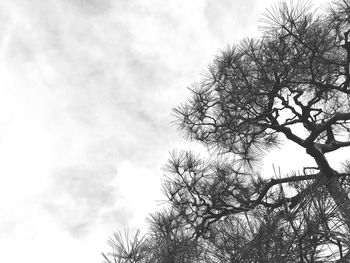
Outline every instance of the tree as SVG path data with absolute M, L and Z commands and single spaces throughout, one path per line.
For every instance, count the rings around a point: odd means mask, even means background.
M 227 160 L 220 163 L 200 160 L 190 153 L 184 153 L 179 156 L 172 157 L 169 167 L 173 169 L 172 174 L 165 185 L 165 190 L 173 208 L 188 224 L 193 236 L 201 238 L 207 253 L 212 260 L 208 262 L 319 262 L 341 258 L 345 258 L 349 248 L 349 234 L 346 223 L 338 208 L 325 187 L 320 186 L 311 175 L 293 175 L 277 179 L 263 180 L 260 176 L 236 172 Z M 341 185 L 349 193 L 347 176 L 341 176 Z M 288 197 L 286 191 L 295 193 L 294 197 Z M 252 200 L 259 200 L 260 203 L 251 205 Z
M 189 152 L 173 154 L 167 167 L 169 173 L 163 188 L 175 217 L 182 222 L 196 244 L 204 248 L 207 262 L 317 262 L 336 259 L 343 260 L 349 259 L 350 235 L 349 162 L 344 161 L 341 169 L 328 161 L 327 154 L 350 145 L 350 0 L 336 0 L 321 13 L 315 12 L 308 3 L 300 2 L 294 5 L 280 3 L 269 10 L 263 18 L 263 35 L 259 40 L 247 39 L 221 52 L 215 59 L 203 80 L 191 88 L 192 97 L 184 104 L 175 109 L 179 126 L 187 138 L 204 144 L 214 158 L 202 159 Z M 267 150 L 278 146 L 286 140 L 295 143 L 305 155 L 311 156 L 315 162 L 309 167 L 302 167 L 298 173 L 272 175 L 270 179 L 261 178 L 256 166 Z M 281 154 L 288 158 L 282 147 Z
M 138 230 L 133 238 L 129 238 L 128 232 L 125 233 L 124 238 L 120 232 L 110 239 L 109 243 L 112 248 L 112 253 L 107 254 L 103 254 L 106 263 L 147 263 L 151 262 L 156 263 L 198 263 L 205 258 L 205 249 L 198 241 L 198 239 L 194 239 L 189 234 L 184 223 L 186 223 L 172 210 L 166 210 L 161 213 L 159 212 L 152 215 L 148 218 L 149 227 L 149 231 L 146 236 L 140 237 L 140 233 Z
M 181 128 L 190 139 L 197 140 L 223 153 L 232 153 L 254 170 L 254 164 L 266 147 L 274 147 L 279 143 L 278 139 L 282 137 L 295 143 L 315 160 L 315 166 L 309 175 L 287 177 L 265 183 L 262 191 L 254 191 L 245 196 L 240 193 L 239 198 L 231 196 L 238 205 L 231 206 L 231 212 L 240 212 L 260 205 L 281 207 L 282 203 L 264 203 L 263 200 L 272 186 L 294 181 L 309 180 L 314 181 L 313 187 L 325 187 L 342 214 L 346 223 L 350 228 L 350 202 L 339 181 L 340 172 L 335 170 L 326 158 L 326 154 L 350 145 L 349 134 L 350 105 L 349 100 L 349 83 L 350 43 L 348 38 L 350 18 L 350 1 L 338 1 L 326 14 L 316 15 L 308 12 L 307 6 L 298 5 L 290 7 L 284 2 L 274 8 L 266 15 L 264 22 L 268 24 L 261 40 L 245 40 L 238 45 L 228 49 L 218 56 L 210 67 L 207 78 L 192 89 L 193 96 L 187 103 L 176 109 Z M 240 179 L 242 172 L 223 167 L 214 173 L 217 180 L 234 177 Z M 307 190 L 286 200 L 294 206 L 300 197 L 308 194 Z M 178 170 L 179 162 L 173 161 L 173 173 L 180 175 L 184 172 Z M 191 171 L 192 160 L 187 161 L 186 173 Z M 259 193 L 257 198 L 251 198 L 253 193 Z M 231 186 L 236 184 L 230 181 Z

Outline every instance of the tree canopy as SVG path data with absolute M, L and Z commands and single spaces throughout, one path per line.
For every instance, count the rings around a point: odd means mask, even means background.
M 269 9 L 261 20 L 262 36 L 258 39 L 246 39 L 217 55 L 200 83 L 194 84 L 191 89 L 191 98 L 174 110 L 180 130 L 190 140 L 199 141 L 207 147 L 213 157 L 205 160 L 190 152 L 173 153 L 168 164 L 164 189 L 169 205 L 169 210 L 151 216 L 149 233 L 142 240 L 124 241 L 130 244 L 136 244 L 141 255 L 138 260 L 121 256 L 123 249 L 117 249 L 111 257 L 104 256 L 108 262 L 297 262 L 347 262 L 350 258 L 350 179 L 350 164 L 345 157 L 341 168 L 328 160 L 327 153 L 333 152 L 350 145 L 350 0 L 337 0 L 318 12 L 307 1 L 293 4 L 282 2 Z M 302 154 L 310 156 L 315 161 L 308 167 L 300 167 L 299 171 L 286 174 L 277 173 L 268 178 L 261 177 L 256 165 L 269 150 L 281 145 L 287 140 L 296 144 Z M 280 147 L 280 158 L 288 158 L 288 153 Z M 133 254 L 134 250 L 127 252 Z

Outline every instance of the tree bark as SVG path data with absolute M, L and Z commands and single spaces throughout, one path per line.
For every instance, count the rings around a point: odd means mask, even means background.
M 333 199 L 339 210 L 348 229 L 348 233 L 350 233 L 350 200 L 345 190 L 340 185 L 337 172 L 331 168 L 324 154 L 320 148 L 314 145 L 313 145 L 306 148 L 307 153 L 311 155 L 315 160 L 320 170 L 321 174 L 323 174 L 326 178 L 324 185 Z
M 330 176 L 327 181 L 325 186 L 328 191 L 333 199 L 343 218 L 345 223 L 348 228 L 349 233 L 350 231 L 350 200 L 347 194 L 343 188 L 341 186 L 338 179 L 338 176 L 334 175 Z

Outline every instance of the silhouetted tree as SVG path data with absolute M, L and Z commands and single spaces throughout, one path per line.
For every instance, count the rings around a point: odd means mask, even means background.
M 292 141 L 315 160 L 315 167 L 306 175 L 287 177 L 273 179 L 268 182 L 259 181 L 260 189 L 253 189 L 251 181 L 247 186 L 247 175 L 243 174 L 241 167 L 224 162 L 224 166 L 198 165 L 190 155 L 173 158 L 171 172 L 181 178 L 188 176 L 183 182 L 190 180 L 193 185 L 198 180 L 206 181 L 206 169 L 210 169 L 210 184 L 213 189 L 205 187 L 199 193 L 209 197 L 212 190 L 212 204 L 205 209 L 213 208 L 217 210 L 212 216 L 209 212 L 205 221 L 209 222 L 228 213 L 236 213 L 262 205 L 268 207 L 276 207 L 284 205 L 282 201 L 268 202 L 264 201 L 273 186 L 289 182 L 309 180 L 313 181 L 313 188 L 325 187 L 342 214 L 346 224 L 350 227 L 350 201 L 339 181 L 340 171 L 336 171 L 326 158 L 326 154 L 350 145 L 349 134 L 350 105 L 349 100 L 349 82 L 350 44 L 348 35 L 350 31 L 349 0 L 337 1 L 326 13 L 315 14 L 306 6 L 300 4 L 290 7 L 285 3 L 281 3 L 268 12 L 263 21 L 267 24 L 263 37 L 259 40 L 246 40 L 228 49 L 218 56 L 210 67 L 206 78 L 192 89 L 193 96 L 188 102 L 176 109 L 181 128 L 190 139 L 199 141 L 223 154 L 233 154 L 249 167 L 253 177 L 254 164 L 266 149 L 274 147 L 283 139 Z M 294 206 L 311 191 L 306 190 L 286 200 L 290 205 Z M 182 201 L 177 196 L 170 190 L 170 199 Z M 219 191 L 217 184 L 227 186 Z M 282 153 L 288 158 L 288 153 Z
M 267 210 L 258 208 L 240 217 L 236 216 L 228 217 L 224 220 L 215 224 L 209 229 L 213 232 L 208 240 L 212 243 L 210 246 L 214 251 L 216 258 L 223 258 L 218 262 L 316 262 L 333 261 L 338 258 L 344 257 L 344 255 L 347 250 L 347 237 L 344 231 L 344 226 L 331 200 L 327 197 L 327 193 L 318 193 L 315 200 L 316 195 L 306 203 L 301 211 L 292 211 L 286 206 L 282 209 Z
M 103 254 L 106 263 L 146 263 L 150 262 L 155 263 L 199 263 L 205 256 L 205 250 L 202 244 L 192 237 L 187 230 L 186 225 L 182 218 L 172 210 L 164 210 L 166 211 L 155 213 L 148 218 L 149 228 L 148 234 L 140 238 L 140 233 L 138 230 L 132 239 L 127 232 L 123 235 L 120 233 L 114 235 L 114 237 L 110 239 L 109 244 L 112 248 L 112 253 Z
M 154 262 L 319 262 L 331 261 L 344 262 L 350 259 L 350 210 L 349 187 L 350 165 L 345 159 L 342 168 L 330 163 L 326 154 L 333 152 L 350 145 L 350 0 L 337 0 L 319 13 L 306 2 L 299 2 L 293 5 L 282 2 L 270 9 L 262 19 L 263 36 L 258 40 L 247 39 L 223 51 L 215 58 L 203 80 L 191 88 L 192 97 L 184 104 L 175 109 L 180 129 L 188 139 L 201 142 L 207 147 L 212 157 L 208 159 L 202 159 L 190 152 L 173 153 L 167 166 L 168 174 L 163 187 L 171 208 L 171 221 L 165 220 L 169 214 L 159 214 L 153 218 L 148 245 L 149 253 L 163 259 Z M 300 153 L 313 157 L 314 163 L 308 167 L 301 167 L 298 173 L 272 175 L 269 179 L 260 177 L 257 165 L 267 151 L 282 144 L 287 139 L 300 147 Z M 280 152 L 281 158 L 291 158 L 282 148 Z
M 350 239 L 347 226 L 336 204 L 326 188 L 314 183 L 311 179 L 305 180 L 311 175 L 293 175 L 287 176 L 288 180 L 284 182 L 282 178 L 265 181 L 257 175 L 244 174 L 233 170 L 232 165 L 225 161 L 212 163 L 200 159 L 189 153 L 183 153 L 176 157 L 172 157 L 169 167 L 176 168 L 173 175 L 168 177 L 165 189 L 172 206 L 186 220 L 194 237 L 200 236 L 206 250 L 207 255 L 216 262 L 321 262 L 325 260 L 333 260 L 344 257 L 349 249 Z M 346 176 L 344 172 L 340 177 L 340 184 L 349 193 Z M 250 199 L 257 199 L 264 192 L 261 203 L 252 205 Z M 290 178 L 303 179 L 290 181 Z M 289 198 L 287 192 L 294 195 Z

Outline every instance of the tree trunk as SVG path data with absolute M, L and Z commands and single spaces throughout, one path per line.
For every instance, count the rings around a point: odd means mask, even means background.
M 342 216 L 344 221 L 348 228 L 348 233 L 350 233 L 350 200 L 345 190 L 341 186 L 338 179 L 338 175 L 330 166 L 324 154 L 321 149 L 312 145 L 306 149 L 306 152 L 312 156 L 315 160 L 322 174 L 326 176 L 325 186 L 328 191 L 333 199 Z
M 341 186 L 338 180 L 337 176 L 334 175 L 330 177 L 326 183 L 326 188 L 330 194 L 342 215 L 343 218 L 348 228 L 349 233 L 350 231 L 350 200 L 347 194 Z

